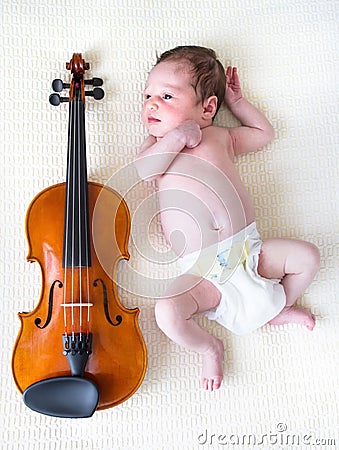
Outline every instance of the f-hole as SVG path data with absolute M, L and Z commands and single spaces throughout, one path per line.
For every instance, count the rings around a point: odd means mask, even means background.
M 48 313 L 46 321 L 44 325 L 40 325 L 42 321 L 41 318 L 36 318 L 34 322 L 37 327 L 41 329 L 46 328 L 47 326 L 50 322 L 52 317 L 54 296 L 54 288 L 57 283 L 59 288 L 63 288 L 63 283 L 59 280 L 55 280 L 52 284 L 49 293 L 48 309 Z
M 118 314 L 115 318 L 116 322 L 113 322 L 110 317 L 108 306 L 107 288 L 103 280 L 98 278 L 93 282 L 94 287 L 97 287 L 99 282 L 100 283 L 102 288 L 103 294 L 104 307 L 105 315 L 107 320 L 112 326 L 116 326 L 120 325 L 122 321 L 122 316 Z

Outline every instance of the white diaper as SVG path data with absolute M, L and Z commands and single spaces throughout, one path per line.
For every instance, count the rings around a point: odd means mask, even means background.
M 210 319 L 216 321 L 237 335 L 242 335 L 259 328 L 279 314 L 286 304 L 286 296 L 279 279 L 267 279 L 260 276 L 257 271 L 259 255 L 262 243 L 254 221 L 244 229 L 223 241 L 201 250 L 187 255 L 179 260 L 182 273 L 195 275 L 207 279 L 215 285 L 222 294 L 220 304 L 214 309 L 203 313 Z

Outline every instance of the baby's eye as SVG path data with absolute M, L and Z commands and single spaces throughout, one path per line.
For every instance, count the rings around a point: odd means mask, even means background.
M 170 94 L 164 94 L 163 98 L 166 100 L 169 100 L 173 98 L 174 97 Z
M 149 94 L 144 94 L 144 99 L 147 100 L 152 96 Z

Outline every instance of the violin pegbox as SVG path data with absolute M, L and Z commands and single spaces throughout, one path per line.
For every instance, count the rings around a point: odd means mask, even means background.
M 74 53 L 70 62 L 66 64 L 66 69 L 71 71 L 72 75 L 72 79 L 71 83 L 65 83 L 60 79 L 54 79 L 52 83 L 52 88 L 54 93 L 49 96 L 49 101 L 51 105 L 58 106 L 63 102 L 71 102 L 75 97 L 80 98 L 84 103 L 85 96 L 91 96 L 96 100 L 100 100 L 105 96 L 103 89 L 98 86 L 103 86 L 103 79 L 95 77 L 91 79 L 84 80 L 83 76 L 85 71 L 89 69 L 90 65 L 83 59 L 81 53 Z M 71 89 L 68 97 L 60 96 L 58 93 L 66 89 Z M 85 90 L 85 86 L 93 86 L 94 90 Z

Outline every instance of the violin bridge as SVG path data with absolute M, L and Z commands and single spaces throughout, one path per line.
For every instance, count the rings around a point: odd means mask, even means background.
M 60 304 L 60 306 L 65 307 L 71 307 L 69 308 L 76 307 L 92 307 L 93 305 L 93 303 L 64 303 Z

